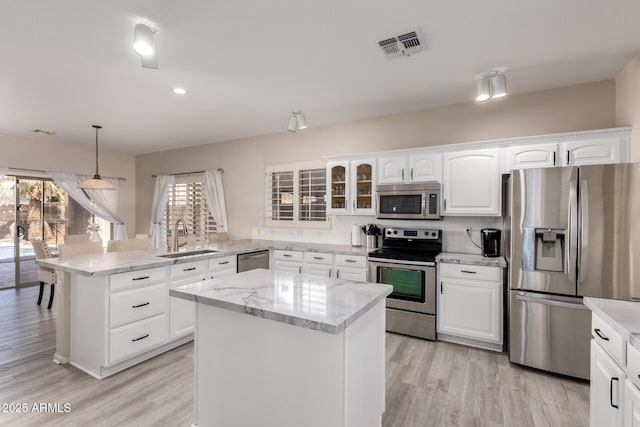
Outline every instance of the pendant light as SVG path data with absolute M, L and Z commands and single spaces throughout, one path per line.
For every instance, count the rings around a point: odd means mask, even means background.
M 96 131 L 96 166 L 95 175 L 90 179 L 81 182 L 78 186 L 83 189 L 102 190 L 115 190 L 115 186 L 108 181 L 102 179 L 99 174 L 98 151 L 98 131 L 103 127 L 99 125 L 91 125 Z

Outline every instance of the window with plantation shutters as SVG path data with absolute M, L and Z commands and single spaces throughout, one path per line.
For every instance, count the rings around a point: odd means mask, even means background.
M 308 162 L 299 164 L 268 167 L 265 176 L 265 214 L 267 225 L 278 225 L 292 227 L 314 227 L 327 225 L 326 206 L 326 169 L 323 163 L 315 162 Z
M 173 185 L 169 191 L 169 197 L 164 219 L 161 228 L 163 241 L 168 246 L 172 245 L 174 236 L 175 225 L 177 221 L 181 219 L 185 221 L 189 236 L 193 234 L 198 242 L 207 242 L 209 234 L 216 231 L 216 222 L 210 214 L 203 191 L 200 177 L 191 177 L 177 177 Z M 183 235 L 182 224 L 177 234 Z

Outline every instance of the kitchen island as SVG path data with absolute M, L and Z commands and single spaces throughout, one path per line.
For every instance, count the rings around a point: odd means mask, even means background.
M 169 253 L 164 249 L 81 255 L 63 258 L 52 258 L 36 260 L 37 265 L 57 270 L 56 301 L 56 351 L 52 360 L 59 365 L 69 363 L 97 378 L 104 378 L 193 339 L 194 320 L 193 303 L 169 296 L 169 289 L 184 284 L 236 273 L 236 255 L 267 249 L 292 250 L 311 252 L 321 251 L 349 255 L 365 255 L 365 249 L 341 245 L 308 244 L 262 240 L 233 240 L 181 249 L 179 253 Z
M 189 284 L 169 291 L 171 296 L 196 302 L 195 357 L 195 426 L 248 426 L 365 427 L 380 426 L 385 405 L 384 332 L 385 297 L 392 292 L 392 286 L 317 277 L 258 269 L 230 276 Z

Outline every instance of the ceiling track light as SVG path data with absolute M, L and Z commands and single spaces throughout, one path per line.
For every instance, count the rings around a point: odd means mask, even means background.
M 504 97 L 507 95 L 506 80 L 506 75 L 495 70 L 491 70 L 480 77 L 477 81 L 476 101 L 483 102 L 492 99 L 496 99 Z
M 296 132 L 298 130 L 307 129 L 306 119 L 304 113 L 298 110 L 297 111 L 293 111 L 289 121 L 288 127 L 288 131 L 292 132 Z
M 134 43 L 133 47 L 135 52 L 141 57 L 141 63 L 142 67 L 147 68 L 158 69 L 157 50 L 154 39 L 155 29 L 145 24 L 140 23 L 135 25 L 134 36 Z
M 99 173 L 98 150 L 98 131 L 103 127 L 99 125 L 92 125 L 96 132 L 96 164 L 95 175 L 90 179 L 85 180 L 79 183 L 78 187 L 83 189 L 102 190 L 115 190 L 115 186 L 108 181 L 102 179 Z

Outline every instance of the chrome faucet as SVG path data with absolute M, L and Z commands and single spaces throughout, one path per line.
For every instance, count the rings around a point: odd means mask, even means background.
M 178 219 L 175 224 L 173 233 L 174 235 L 174 240 L 173 251 L 176 252 L 178 251 L 179 247 L 183 246 L 187 244 L 187 242 L 186 242 L 181 245 L 179 242 L 178 235 L 179 225 L 181 222 L 183 226 L 182 231 L 184 236 L 188 235 L 188 229 L 186 223 L 183 219 Z

